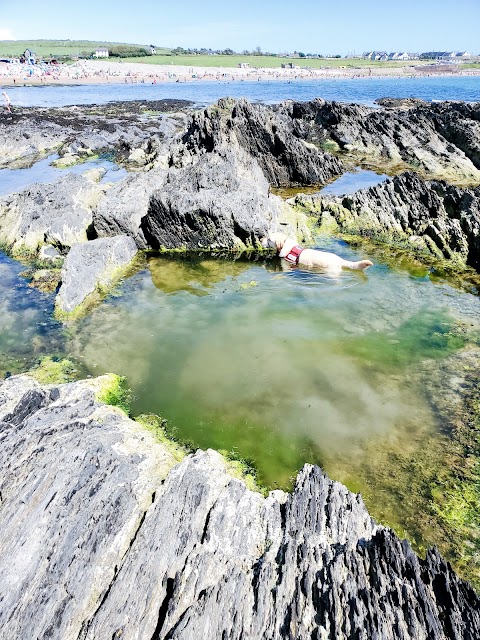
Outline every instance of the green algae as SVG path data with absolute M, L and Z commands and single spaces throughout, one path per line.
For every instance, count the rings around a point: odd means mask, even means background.
M 96 395 L 97 400 L 102 403 L 117 407 L 129 415 L 133 398 L 133 394 L 127 383 L 126 377 L 110 373 L 105 375 L 105 380 L 103 380 L 101 388 Z
M 79 370 L 76 364 L 71 360 L 66 358 L 60 359 L 50 356 L 46 356 L 41 359 L 38 365 L 28 372 L 34 378 L 41 384 L 64 384 L 78 379 Z
M 437 311 L 422 311 L 401 324 L 399 328 L 391 334 L 371 333 L 358 338 L 344 338 L 339 348 L 364 363 L 369 367 L 373 367 L 377 370 L 398 370 L 421 360 L 429 358 L 434 359 L 444 358 L 464 347 L 466 340 L 461 327 L 456 325 L 448 314 Z
M 155 414 L 142 414 L 135 417 L 135 421 L 141 425 L 153 435 L 158 442 L 167 448 L 177 462 L 179 462 L 189 453 L 193 450 L 187 443 L 180 442 L 175 436 L 175 432 L 170 427 L 168 421 Z

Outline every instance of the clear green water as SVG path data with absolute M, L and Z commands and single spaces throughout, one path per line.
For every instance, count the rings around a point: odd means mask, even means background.
M 50 319 L 52 297 L 28 289 L 18 277 L 19 268 L 12 261 L 0 260 L 0 286 L 3 332 L 0 341 L 0 358 L 27 362 L 42 353 L 64 353 L 74 357 L 93 376 L 110 370 L 126 376 L 134 394 L 132 414 L 158 413 L 176 427 L 177 436 L 198 446 L 230 451 L 254 460 L 261 482 L 269 487 L 289 488 L 292 478 L 305 462 L 319 463 L 332 478 L 345 482 L 352 490 L 361 491 L 373 516 L 411 538 L 420 550 L 425 544 L 436 544 L 461 566 L 461 553 L 451 541 L 451 531 L 432 506 L 432 487 L 455 452 L 446 435 L 445 413 L 440 416 L 437 400 L 448 395 L 444 380 L 432 375 L 445 366 L 449 376 L 461 375 L 462 362 L 454 363 L 459 354 L 467 353 L 477 345 L 480 298 L 432 277 L 427 270 L 406 263 L 392 268 L 381 262 L 363 274 L 345 271 L 339 278 L 292 268 L 284 272 L 278 260 L 235 260 L 150 257 L 146 268 L 121 284 L 115 293 L 74 328 L 66 331 Z M 345 256 L 366 257 L 339 241 L 320 237 L 319 245 Z M 471 564 L 461 570 L 475 579 Z M 452 401 L 452 416 L 459 409 Z

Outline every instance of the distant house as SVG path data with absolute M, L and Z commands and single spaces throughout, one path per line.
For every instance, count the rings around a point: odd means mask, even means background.
M 94 57 L 99 58 L 104 58 L 109 57 L 109 52 L 108 48 L 102 47 L 100 47 L 95 50 L 95 52 Z
M 281 68 L 288 69 L 299 69 L 300 67 L 294 63 L 282 63 L 281 66 Z
M 156 47 L 153 45 L 149 45 L 149 51 L 150 55 L 156 55 Z
M 419 55 L 415 53 L 403 52 L 391 52 L 388 56 L 389 61 L 390 60 L 397 60 L 402 61 L 413 60 L 418 59 Z
M 250 64 L 246 62 L 240 62 L 239 64 L 238 62 L 238 67 L 241 68 L 245 69 L 250 68 Z
M 364 54 L 364 58 L 377 61 L 385 61 L 389 59 L 389 55 L 387 52 L 383 51 L 370 51 L 372 52 L 367 52 Z

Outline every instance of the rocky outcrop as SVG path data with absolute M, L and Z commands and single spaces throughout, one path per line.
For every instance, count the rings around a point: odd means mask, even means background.
M 127 236 L 118 236 L 113 238 L 101 238 L 75 245 L 68 254 L 64 262 L 62 270 L 62 284 L 55 301 L 55 314 L 61 319 L 68 319 L 78 315 L 82 310 L 113 286 L 128 269 L 137 252 L 137 248 L 133 239 Z
M 0 383 L 1 530 L 0 576 L 3 587 L 0 611 L 0 636 L 4 638 L 57 638 L 62 640 L 112 638 L 170 639 L 239 638 L 262 639 L 295 638 L 376 638 L 402 640 L 472 639 L 480 634 L 480 601 L 469 585 L 458 578 L 434 550 L 422 561 L 389 530 L 374 523 L 360 498 L 329 479 L 316 467 L 305 465 L 291 495 L 276 490 L 265 497 L 248 489 L 242 481 L 231 476 L 224 458 L 212 451 L 198 452 L 179 461 L 178 452 L 158 443 L 152 435 L 119 411 L 96 400 L 109 381 L 106 377 L 57 386 L 42 386 L 30 378 L 19 376 Z
M 343 229 L 369 235 L 371 231 L 386 232 L 408 240 L 412 247 L 424 249 L 437 257 L 449 259 L 454 258 L 480 271 L 480 187 L 472 189 L 462 189 L 441 181 L 424 182 L 417 174 L 408 172 L 380 184 L 347 196 L 339 197 L 315 195 L 311 196 L 299 196 L 293 201 L 296 205 L 318 213 L 323 220 L 329 213 Z
M 28 166 L 42 155 L 56 150 L 61 156 L 68 156 L 70 163 L 86 155 L 102 152 L 114 152 L 118 158 L 128 163 L 131 156 L 133 165 L 143 165 L 155 162 L 156 158 L 166 152 L 164 144 L 174 136 L 177 130 L 186 123 L 182 113 L 171 115 L 167 113 L 192 105 L 189 101 L 173 100 L 162 101 L 111 103 L 106 105 L 76 106 L 57 108 L 15 108 L 15 112 L 0 119 L 0 166 Z
M 341 162 L 329 153 L 325 152 L 298 136 L 291 115 L 288 111 L 258 104 L 253 104 L 244 99 L 236 100 L 222 99 L 215 105 L 193 115 L 182 141 L 186 148 L 196 153 L 212 151 L 221 146 L 239 146 L 258 162 L 269 184 L 273 186 L 290 186 L 312 184 L 325 184 L 334 177 L 343 173 L 344 169 Z
M 386 168 L 393 173 L 410 166 L 421 176 L 446 178 L 452 183 L 473 183 L 473 188 L 461 190 L 444 183 L 423 182 L 410 174 L 409 179 L 399 178 L 364 197 L 363 191 L 348 200 L 330 200 L 338 221 L 357 219 L 375 226 L 397 229 L 422 247 L 446 258 L 456 257 L 472 266 L 478 265 L 478 186 L 480 182 L 480 108 L 478 104 L 449 103 L 429 104 L 419 101 L 384 101 L 385 109 L 316 100 L 307 103 L 287 102 L 274 106 L 252 104 L 245 100 L 222 99 L 214 106 L 189 114 L 173 114 L 151 120 L 139 104 L 137 114 L 113 106 L 84 108 L 74 107 L 36 113 L 33 130 L 64 126 L 60 153 L 69 161 L 100 148 L 107 148 L 139 171 L 110 188 L 71 175 L 55 185 L 36 186 L 0 201 L 0 243 L 34 250 L 46 241 L 64 250 L 87 237 L 109 237 L 124 233 L 133 238 L 139 248 L 242 248 L 254 246 L 261 235 L 289 216 L 288 207 L 270 193 L 269 186 L 322 185 L 343 172 L 346 166 L 324 148 L 334 148 L 337 155 L 347 160 Z M 379 203 L 365 201 L 378 196 Z
M 76 243 L 86 241 L 93 219 L 92 212 L 105 191 L 105 187 L 90 179 L 81 175 L 69 174 L 53 184 L 35 184 L 18 194 L 9 195 L 0 199 L 0 242 L 14 252 L 26 250 L 35 253 L 45 242 L 62 249 L 67 249 Z
M 112 236 L 120 234 L 127 234 L 134 239 L 138 247 L 144 249 L 148 247 L 148 243 L 145 238 L 142 227 L 142 220 L 146 215 L 149 209 L 152 194 L 166 183 L 167 177 L 167 170 L 158 168 L 146 172 L 136 173 L 115 184 L 109 189 L 108 196 L 100 201 L 94 213 L 93 224 L 96 234 L 101 237 Z
M 415 104 L 407 110 L 401 104 L 397 108 L 375 109 L 362 105 L 328 102 L 318 99 L 311 102 L 280 105 L 279 110 L 289 114 L 296 122 L 297 136 L 318 145 L 331 144 L 336 145 L 338 151 L 349 156 L 357 163 L 366 163 L 384 169 L 389 167 L 391 171 L 398 171 L 399 167 L 414 169 L 425 177 L 445 179 L 455 183 L 480 184 L 479 146 L 480 142 L 480 103 L 467 104 L 463 103 Z
M 148 211 L 142 220 L 141 228 L 148 246 L 156 249 L 182 247 L 190 249 L 207 248 L 241 248 L 255 246 L 257 239 L 277 224 L 285 206 L 280 198 L 269 194 L 269 185 L 258 164 L 240 148 L 220 147 L 214 151 L 201 155 L 193 165 L 171 170 L 165 187 L 154 192 L 150 200 Z

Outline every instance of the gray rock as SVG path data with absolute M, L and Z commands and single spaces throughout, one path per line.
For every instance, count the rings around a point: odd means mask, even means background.
M 142 220 L 141 228 L 147 244 L 154 249 L 183 247 L 191 249 L 211 247 L 218 248 L 242 248 L 255 245 L 257 239 L 276 223 L 281 216 L 285 206 L 281 199 L 269 193 L 269 185 L 256 161 L 238 147 L 217 147 L 216 151 L 202 154 L 194 164 L 185 168 L 171 170 L 165 187 L 154 192 L 151 198 L 148 211 Z
M 0 166 L 29 166 L 40 157 L 55 150 L 61 156 L 83 156 L 101 152 L 114 152 L 118 158 L 127 159 L 133 153 L 143 152 L 142 164 L 155 163 L 156 156 L 165 152 L 164 143 L 172 138 L 184 123 L 184 114 L 160 114 L 161 111 L 180 109 L 188 105 L 185 101 L 177 101 L 170 104 L 160 101 L 146 101 L 142 102 L 111 103 L 107 105 L 77 106 L 54 108 L 16 108 L 14 114 L 0 122 Z M 154 117 L 143 114 L 150 109 L 158 112 Z
M 362 233 L 367 233 L 371 230 L 387 231 L 405 237 L 417 246 L 421 246 L 438 256 L 449 259 L 456 256 L 466 264 L 480 271 L 480 188 L 464 189 L 450 185 L 442 181 L 425 182 L 417 174 L 408 172 L 380 184 L 344 197 L 322 196 L 302 196 L 297 199 L 297 203 L 321 212 L 320 215 L 331 214 L 340 226 L 346 228 L 356 227 Z
M 239 146 L 257 161 L 270 185 L 285 187 L 310 184 L 325 184 L 334 177 L 340 175 L 344 170 L 342 163 L 332 155 L 314 146 L 298 135 L 292 115 L 287 108 L 278 108 L 257 104 L 253 104 L 244 99 L 237 100 L 221 99 L 216 105 L 192 115 L 191 121 L 182 141 L 187 148 L 197 152 L 203 150 L 211 151 L 221 146 Z
M 56 315 L 61 318 L 73 316 L 92 301 L 95 296 L 106 292 L 126 272 L 137 252 L 137 248 L 133 239 L 127 236 L 118 236 L 113 238 L 103 238 L 75 245 L 70 251 L 65 260 L 62 270 L 62 284 L 55 300 Z
M 459 103 L 419 104 L 407 110 L 401 105 L 396 108 L 376 109 L 361 105 L 329 102 L 318 99 L 307 103 L 295 103 L 286 107 L 297 123 L 297 135 L 316 144 L 332 141 L 338 145 L 339 151 L 349 154 L 358 163 L 367 162 L 384 170 L 389 164 L 393 171 L 399 167 L 415 169 L 427 178 L 438 178 L 460 183 L 478 184 L 480 177 L 479 149 L 480 141 L 480 103 L 467 104 Z
M 224 459 L 214 451 L 198 452 L 175 466 L 175 455 L 117 409 L 100 405 L 95 396 L 109 381 L 102 378 L 58 386 L 43 386 L 22 375 L 0 383 L 1 530 L 0 577 L 3 588 L 0 609 L 0 638 L 101 639 L 105 638 L 146 639 L 249 639 L 307 638 L 407 640 L 475 639 L 480 633 L 480 601 L 469 585 L 458 579 L 436 551 L 429 551 L 425 560 L 420 560 L 406 543 L 370 518 L 360 497 L 327 478 L 318 467 L 306 465 L 299 475 L 292 495 L 275 490 L 267 498 L 246 488 L 244 483 L 230 475 Z
M 35 184 L 20 193 L 7 196 L 0 199 L 0 242 L 12 249 L 14 253 L 25 248 L 33 252 L 37 251 L 44 243 L 52 244 L 61 249 L 70 248 L 73 244 L 87 240 L 87 232 L 92 223 L 92 210 L 104 193 L 104 187 L 81 175 L 69 174 L 53 184 Z
M 159 168 L 146 172 L 136 173 L 113 185 L 109 190 L 107 196 L 100 201 L 93 215 L 93 225 L 98 236 L 103 237 L 127 234 L 134 239 L 138 247 L 144 249 L 148 246 L 143 234 L 142 226 L 142 218 L 148 213 L 152 193 L 166 183 L 167 171 Z
M 52 262 L 57 262 L 63 260 L 63 257 L 55 247 L 51 245 L 44 245 L 40 248 L 38 256 L 40 260 Z

